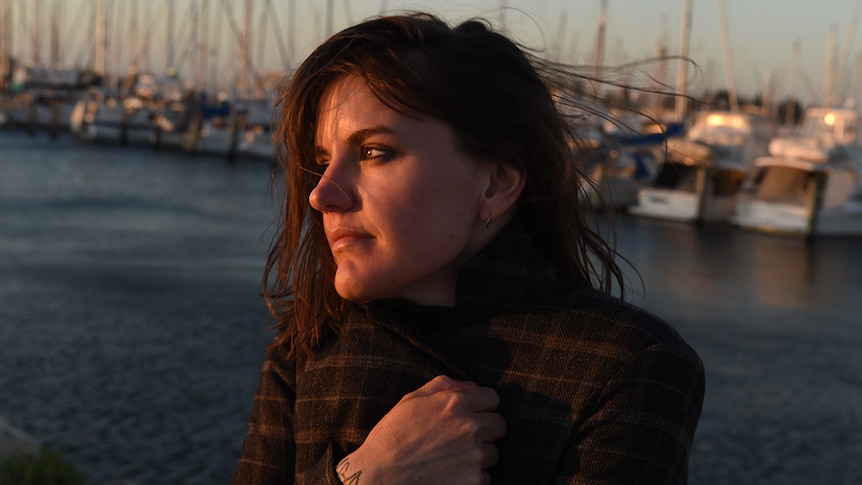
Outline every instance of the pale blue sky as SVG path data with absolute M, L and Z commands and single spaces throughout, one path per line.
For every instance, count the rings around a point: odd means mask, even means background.
M 830 28 L 835 27 L 836 52 L 847 52 L 845 73 L 850 82 L 861 69 L 857 58 L 862 50 L 862 32 L 853 32 L 853 23 L 858 21 L 858 0 L 725 0 L 735 78 L 742 96 L 762 91 L 765 77 L 771 73 L 777 96 L 785 96 L 790 83 L 794 41 L 801 43 L 796 94 L 804 101 L 815 101 L 822 93 L 824 67 Z M 322 40 L 327 31 L 326 3 L 333 5 L 331 21 L 334 30 L 386 10 L 429 10 L 455 21 L 478 15 L 497 21 L 505 19 L 507 31 L 523 43 L 575 63 L 592 62 L 601 0 L 330 0 L 272 0 L 286 43 L 293 39 L 292 58 L 300 59 Z M 608 6 L 605 63 L 623 63 L 653 56 L 663 36 L 671 54 L 679 52 L 682 0 L 607 0 Z M 85 57 L 90 10 L 97 0 L 0 0 L 0 5 L 11 2 L 16 9 L 16 51 L 27 57 L 34 42 L 34 5 L 40 1 L 44 27 L 40 28 L 41 59 L 48 59 L 50 10 L 57 1 L 62 5 L 61 50 L 70 63 L 80 63 Z M 704 69 L 694 88 L 727 86 L 719 20 L 719 0 L 692 0 L 692 26 L 689 55 Z M 110 38 L 116 52 L 134 42 L 127 37 L 137 28 L 137 44 L 141 44 L 150 18 L 153 32 L 148 57 L 153 66 L 163 63 L 167 50 L 163 45 L 167 0 L 107 0 L 117 14 L 135 12 L 139 23 L 133 28 L 127 19 L 118 31 L 126 32 L 126 39 Z M 222 0 L 209 0 L 212 28 L 219 23 L 222 43 L 210 46 L 215 52 L 209 69 L 227 70 L 237 60 L 237 50 L 223 13 Z M 189 36 L 188 21 L 192 7 L 202 0 L 176 0 L 175 56 L 184 50 L 182 39 Z M 267 39 L 261 71 L 278 68 L 280 64 L 271 22 L 263 28 Z M 259 33 L 266 0 L 255 0 L 251 26 Z M 228 0 L 238 25 L 242 26 L 244 0 Z M 295 4 L 295 22 L 288 17 L 288 5 Z M 296 26 L 292 37 L 287 32 L 289 25 Z M 189 60 L 183 66 L 187 71 L 193 63 Z M 252 38 L 252 49 L 261 44 Z M 852 32 L 852 43 L 845 44 Z

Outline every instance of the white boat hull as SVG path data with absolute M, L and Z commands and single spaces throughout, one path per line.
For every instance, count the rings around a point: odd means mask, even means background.
M 638 193 L 638 203 L 629 208 L 629 212 L 636 215 L 686 222 L 692 222 L 698 220 L 698 194 L 692 192 L 651 188 L 643 188 Z
M 820 208 L 812 217 L 810 208 L 799 204 L 788 204 L 751 200 L 739 201 L 736 215 L 731 218 L 732 223 L 742 228 L 771 233 L 805 236 L 843 236 L 862 235 L 862 203 L 853 203 L 837 208 Z
M 736 214 L 730 218 L 730 222 L 742 228 L 757 230 L 762 232 L 807 235 L 809 231 L 810 219 L 810 210 L 804 205 L 767 202 L 755 200 L 741 200 L 737 205 Z
M 680 190 L 649 188 L 641 188 L 638 193 L 638 204 L 629 208 L 629 212 L 637 215 L 686 222 L 717 222 L 726 221 L 734 214 L 736 202 L 736 195 L 720 196 Z

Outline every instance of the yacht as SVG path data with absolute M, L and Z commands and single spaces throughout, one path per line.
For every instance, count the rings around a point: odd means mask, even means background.
M 733 214 L 737 195 L 756 158 L 768 154 L 768 146 L 776 131 L 774 123 L 759 114 L 743 112 L 717 111 L 697 112 L 684 137 L 668 139 L 663 161 L 653 182 L 650 186 L 639 189 L 636 204 L 629 208 L 629 212 L 638 215 L 686 222 L 725 221 Z
M 862 186 L 859 181 L 862 170 L 862 151 L 857 143 L 858 115 L 853 109 L 808 108 L 804 115 L 799 136 L 777 138 L 769 145 L 770 155 L 755 159 L 755 170 L 745 183 L 736 206 L 736 213 L 730 221 L 743 228 L 767 232 L 807 237 L 821 235 L 862 235 Z

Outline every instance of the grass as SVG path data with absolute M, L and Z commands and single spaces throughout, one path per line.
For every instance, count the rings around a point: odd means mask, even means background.
M 36 453 L 18 453 L 0 458 L 0 485 L 84 485 L 83 477 L 77 470 L 65 461 L 61 454 L 43 447 Z

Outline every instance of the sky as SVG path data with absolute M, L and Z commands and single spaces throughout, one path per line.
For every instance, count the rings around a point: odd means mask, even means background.
M 862 32 L 856 32 L 862 7 L 862 0 L 691 0 L 691 29 L 688 54 L 701 68 L 691 75 L 690 89 L 720 89 L 728 87 L 728 59 L 734 70 L 732 81 L 742 97 L 763 93 L 770 85 L 776 97 L 784 97 L 795 84 L 795 96 L 805 102 L 815 102 L 822 97 L 829 40 L 832 35 L 836 63 L 841 64 L 846 94 L 856 92 L 854 79 L 862 79 Z M 284 70 L 283 61 L 292 66 L 309 53 L 327 34 L 384 11 L 422 10 L 434 12 L 453 22 L 479 16 L 489 20 L 523 44 L 546 52 L 546 56 L 577 64 L 593 62 L 602 0 L 253 0 L 250 19 L 252 57 L 258 71 Z M 116 69 L 134 56 L 156 67 L 171 55 L 165 45 L 168 4 L 174 1 L 174 60 L 181 58 L 181 73 L 190 77 L 198 64 L 190 60 L 192 13 L 206 3 L 209 10 L 209 60 L 206 71 L 224 77 L 226 71 L 236 70 L 239 50 L 228 18 L 232 18 L 236 29 L 243 30 L 245 0 L 105 0 L 115 21 L 108 40 Z M 68 65 L 92 62 L 94 6 L 98 0 L 0 0 L 0 13 L 3 5 L 12 5 L 15 35 L 13 48 L 21 57 L 30 57 L 34 45 L 40 46 L 40 59 L 49 59 L 50 32 L 59 31 L 61 55 Z M 621 64 L 653 57 L 662 41 L 670 55 L 681 52 L 683 0 L 606 0 L 607 8 L 604 64 Z M 730 56 L 725 56 L 720 11 L 724 7 Z M 55 30 L 49 21 L 54 5 L 59 5 L 61 21 Z

